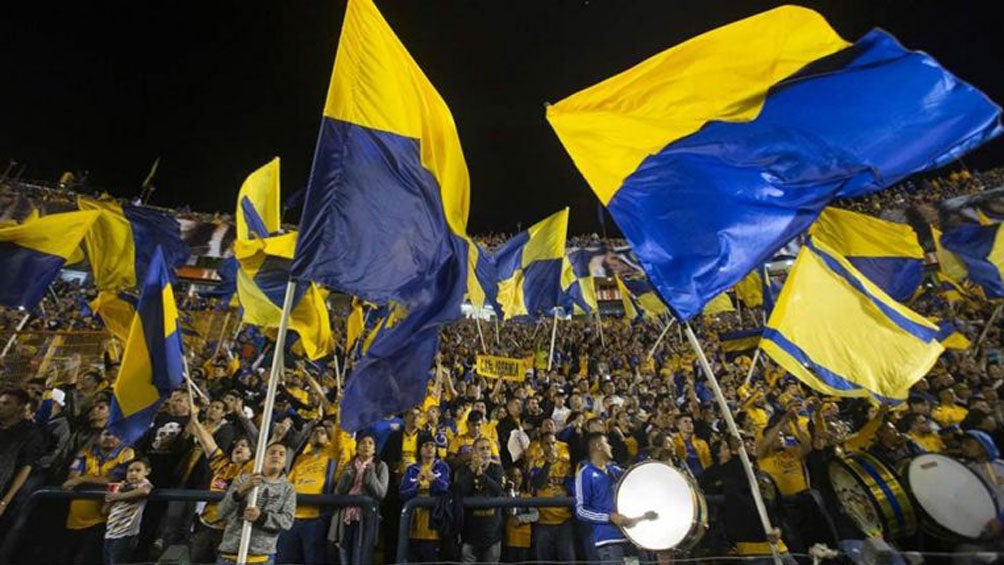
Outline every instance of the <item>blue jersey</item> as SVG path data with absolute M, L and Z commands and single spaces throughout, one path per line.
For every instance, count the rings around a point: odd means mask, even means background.
M 624 472 L 621 468 L 609 463 L 604 471 L 591 463 L 585 462 L 580 467 L 575 478 L 575 509 L 577 518 L 591 526 L 592 540 L 595 546 L 602 546 L 614 543 L 621 543 L 627 541 L 619 528 L 610 522 L 610 514 L 615 511 L 615 492 L 617 483 Z

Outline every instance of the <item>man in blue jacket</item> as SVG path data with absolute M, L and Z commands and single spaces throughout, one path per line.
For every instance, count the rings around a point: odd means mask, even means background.
M 591 539 L 586 542 L 595 547 L 597 560 L 604 564 L 624 562 L 626 539 L 619 528 L 631 528 L 639 520 L 621 515 L 615 511 L 615 493 L 617 484 L 624 471 L 616 465 L 611 463 L 612 453 L 606 434 L 599 432 L 593 432 L 587 438 L 589 461 L 582 464 L 575 477 L 575 485 L 576 517 L 591 527 Z

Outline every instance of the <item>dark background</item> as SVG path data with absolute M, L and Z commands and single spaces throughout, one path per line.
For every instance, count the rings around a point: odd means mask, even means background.
M 90 170 L 89 183 L 120 196 L 134 196 L 154 159 L 161 156 L 152 203 L 165 206 L 187 205 L 202 211 L 233 211 L 237 188 L 247 174 L 277 154 L 282 158 L 283 195 L 288 196 L 306 183 L 346 1 L 291 0 L 210 2 L 56 3 L 5 6 L 0 23 L 0 170 L 11 157 L 28 166 L 23 178 L 55 180 L 62 170 Z M 472 205 L 469 232 L 515 231 L 518 222 L 525 226 L 569 204 L 572 234 L 598 230 L 596 200 L 544 119 L 543 103 L 557 101 L 692 36 L 779 4 L 775 2 L 643 0 L 377 0 L 378 7 L 453 111 L 470 170 Z M 924 50 L 997 101 L 1004 100 L 1004 76 L 998 55 L 1004 52 L 1004 34 L 991 4 L 857 1 L 804 4 L 823 13 L 840 34 L 852 41 L 874 26 L 889 30 L 909 48 Z M 996 140 L 964 159 L 969 168 L 982 169 L 1004 164 L 1004 141 Z

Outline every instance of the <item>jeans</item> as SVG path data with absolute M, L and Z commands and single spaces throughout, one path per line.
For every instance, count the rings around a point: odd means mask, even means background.
M 604 565 L 619 565 L 624 563 L 624 547 L 622 543 L 613 543 L 597 547 L 598 562 Z
M 539 561 L 575 562 L 573 530 L 573 525 L 571 519 L 561 524 L 553 525 L 536 524 L 533 529 L 533 538 L 534 559 Z
M 277 543 L 276 562 L 281 564 L 290 563 L 309 565 L 323 565 L 325 561 L 325 538 L 327 531 L 327 523 L 322 517 L 305 519 L 295 519 L 291 529 L 280 534 Z
M 408 563 L 439 563 L 438 540 L 428 540 L 410 539 L 408 545 Z
M 132 555 L 138 543 L 138 535 L 112 539 L 105 539 L 104 546 L 104 561 L 105 565 L 117 565 L 131 562 Z
M 501 552 L 501 541 L 488 546 L 481 547 L 466 543 L 462 544 L 461 553 L 461 563 L 498 563 Z
M 103 562 L 104 536 L 105 524 L 103 523 L 84 529 L 67 531 L 67 545 L 65 551 L 66 556 L 62 562 L 77 565 L 92 565 Z
M 360 562 L 364 562 L 363 531 L 362 523 L 358 520 L 344 526 L 343 537 L 339 545 L 339 557 L 341 565 L 355 565 L 357 558 Z
M 216 560 L 217 550 L 222 541 L 223 535 L 223 530 L 217 530 L 204 525 L 200 521 L 195 524 L 195 531 L 190 544 L 190 559 L 193 564 L 213 563 Z

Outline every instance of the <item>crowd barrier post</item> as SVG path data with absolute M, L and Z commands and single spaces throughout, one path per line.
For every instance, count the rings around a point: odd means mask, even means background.
M 728 427 L 730 435 L 734 436 L 738 441 L 739 456 L 743 465 L 754 501 L 766 536 L 770 539 L 774 531 L 765 507 L 759 487 L 747 452 L 726 400 L 702 348 L 688 321 L 685 325 L 686 335 L 712 388 L 720 409 Z M 774 561 L 778 565 L 782 564 L 776 543 L 769 543 Z
M 267 392 L 262 412 L 262 421 L 255 454 L 254 473 L 261 473 L 270 436 L 270 429 L 273 413 L 279 373 L 282 371 L 284 346 L 295 294 L 296 282 L 291 279 L 287 284 L 282 313 L 278 330 L 272 365 L 269 378 Z M 252 530 L 252 522 L 245 520 L 242 527 L 237 561 L 238 565 L 246 565 L 248 552 Z M 259 488 L 254 486 L 248 496 L 247 508 L 256 508 Z

